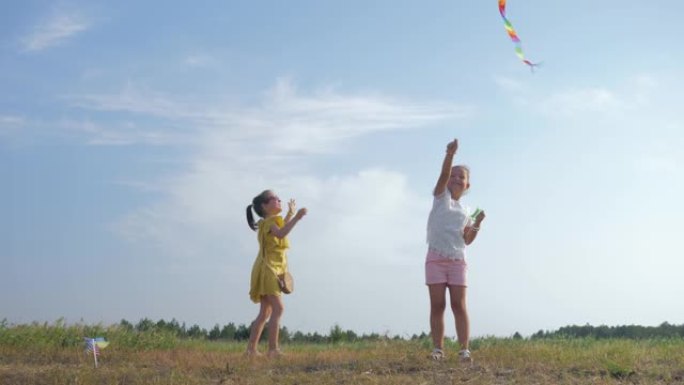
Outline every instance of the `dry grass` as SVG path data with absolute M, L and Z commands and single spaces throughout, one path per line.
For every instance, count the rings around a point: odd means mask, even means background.
M 247 385 L 253 384 L 684 384 L 684 340 L 646 341 L 616 340 L 599 341 L 589 340 L 533 340 L 485 339 L 474 341 L 473 348 L 475 361 L 469 365 L 459 362 L 453 349 L 445 361 L 435 362 L 428 359 L 429 348 L 425 342 L 388 341 L 334 345 L 284 345 L 285 356 L 279 359 L 247 358 L 243 356 L 244 344 L 199 342 L 182 344 L 172 349 L 142 350 L 120 349 L 112 345 L 102 352 L 100 368 L 94 369 L 91 356 L 86 356 L 80 348 L 31 348 L 0 346 L 0 385 L 102 384 L 203 384 Z

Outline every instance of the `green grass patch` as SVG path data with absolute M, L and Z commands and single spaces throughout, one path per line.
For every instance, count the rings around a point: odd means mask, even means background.
M 244 356 L 246 342 L 180 338 L 176 333 L 157 330 L 139 331 L 120 326 L 82 325 L 67 325 L 60 321 L 52 324 L 37 324 L 10 326 L 0 323 L 0 384 L 54 385 L 59 384 L 166 384 L 171 385 L 190 384 L 420 384 L 529 384 L 621 384 L 628 383 L 651 384 L 684 384 L 684 340 L 676 338 L 629 340 L 622 339 L 566 338 L 532 339 L 487 337 L 474 339 L 471 344 L 474 360 L 471 364 L 460 363 L 457 356 L 458 346 L 453 340 L 446 343 L 447 359 L 441 362 L 430 361 L 431 341 L 427 338 L 407 340 L 387 338 L 329 343 L 289 343 L 281 345 L 286 356 L 279 359 L 250 359 Z M 101 336 L 110 341 L 110 346 L 102 351 L 99 368 L 94 369 L 92 356 L 85 354 L 83 338 Z

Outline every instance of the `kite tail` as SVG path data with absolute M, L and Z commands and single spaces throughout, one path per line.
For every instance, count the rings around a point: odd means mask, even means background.
M 515 50 L 516 54 L 523 63 L 529 66 L 532 72 L 534 72 L 535 68 L 539 67 L 540 63 L 534 63 L 529 60 L 525 58 L 523 51 L 521 42 L 511 22 L 507 19 L 506 14 L 506 0 L 498 0 L 498 5 L 499 11 L 504 23 L 504 26 L 511 40 L 515 46 Z
M 542 63 L 541 62 L 535 63 L 533 63 L 528 60 L 524 60 L 523 62 L 527 65 L 528 65 L 532 73 L 534 73 L 536 68 L 540 67 Z

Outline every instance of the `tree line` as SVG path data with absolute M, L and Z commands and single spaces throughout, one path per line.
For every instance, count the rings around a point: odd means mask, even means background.
M 232 322 L 222 326 L 217 324 L 208 330 L 197 325 L 188 326 L 173 319 L 169 321 L 162 320 L 156 321 L 144 318 L 135 324 L 123 319 L 118 324 L 109 326 L 97 325 L 66 325 L 64 319 L 57 320 L 54 325 L 34 323 L 27 325 L 12 325 L 5 319 L 0 319 L 0 344 L 25 340 L 30 342 L 54 340 L 65 346 L 81 343 L 84 335 L 101 335 L 114 333 L 120 341 L 126 340 L 127 344 L 133 347 L 150 345 L 161 346 L 172 345 L 177 341 L 183 339 L 193 339 L 215 341 L 245 341 L 249 339 L 250 327 L 244 324 L 238 325 Z M 518 339 L 579 339 L 583 338 L 604 339 L 684 339 L 684 324 L 677 325 L 664 322 L 657 326 L 626 325 L 618 326 L 593 326 L 588 324 L 565 326 L 553 331 L 540 330 L 529 337 L 524 337 L 518 332 L 509 337 L 495 337 Z M 344 330 L 338 325 L 334 325 L 327 334 L 293 331 L 284 326 L 280 328 L 280 342 L 307 343 L 332 343 L 366 341 L 407 340 L 428 340 L 430 336 L 424 332 L 419 335 L 403 336 L 373 333 L 369 334 L 359 334 L 351 330 Z M 262 336 L 263 341 L 268 337 L 266 328 Z
M 169 321 L 160 320 L 156 322 L 145 318 L 134 324 L 124 319 L 118 325 L 126 331 L 143 333 L 154 332 L 169 333 L 181 339 L 200 339 L 214 341 L 245 341 L 249 339 L 250 331 L 250 326 L 243 324 L 237 325 L 232 322 L 222 326 L 217 324 L 212 328 L 208 330 L 197 325 L 188 326 L 173 319 Z M 404 339 L 399 336 L 390 337 L 376 333 L 360 335 L 351 330 L 344 330 L 338 325 L 334 325 L 326 335 L 315 332 L 304 333 L 299 331 L 292 332 L 285 326 L 280 327 L 280 342 L 325 343 L 351 342 L 362 341 L 375 341 L 388 338 L 397 339 Z M 265 328 L 260 340 L 268 340 L 268 328 Z M 419 335 L 414 335 L 411 339 L 425 338 L 427 334 L 423 333 Z
M 622 325 L 624 326 L 608 326 L 604 325 L 598 326 L 592 326 L 588 324 L 581 326 L 575 325 L 562 327 L 555 331 L 545 331 L 541 330 L 531 336 L 532 339 L 555 338 L 584 338 L 607 339 L 633 339 L 684 338 L 684 324 L 680 325 L 674 325 L 667 322 L 664 322 L 658 326 Z
M 619 326 L 593 326 L 588 324 L 581 326 L 577 325 L 565 326 L 553 331 L 540 330 L 529 337 L 531 339 L 548 339 L 557 338 L 636 339 L 673 338 L 684 338 L 684 325 L 675 325 L 664 322 L 658 326 L 625 325 Z M 169 321 L 160 320 L 156 322 L 144 317 L 135 325 L 123 319 L 118 325 L 127 331 L 144 333 L 149 332 L 159 332 L 168 333 L 178 338 L 185 339 L 198 339 L 214 341 L 245 341 L 249 339 L 250 326 L 243 324 L 237 325 L 232 322 L 222 326 L 217 324 L 212 328 L 208 330 L 197 325 L 188 326 L 173 319 Z M 280 342 L 307 343 L 331 343 L 365 341 L 377 341 L 383 339 L 406 340 L 421 340 L 430 336 L 424 332 L 407 337 L 375 333 L 367 334 L 358 334 L 351 330 L 344 330 L 338 325 L 334 325 L 326 335 L 316 332 L 304 333 L 300 331 L 292 331 L 282 325 L 280 329 Z M 520 339 L 525 338 L 517 331 L 511 338 Z M 261 338 L 265 341 L 268 336 L 266 327 Z

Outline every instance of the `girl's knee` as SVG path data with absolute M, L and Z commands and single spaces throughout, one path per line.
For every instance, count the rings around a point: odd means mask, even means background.
M 272 311 L 272 316 L 276 315 L 277 314 L 282 314 L 284 310 L 284 305 L 280 297 L 274 296 L 270 296 L 269 301 L 270 306 L 269 306 Z
M 265 322 L 267 320 L 271 317 L 272 311 L 271 307 L 267 307 L 269 308 L 265 308 L 260 311 L 257 317 L 257 321 L 261 322 Z
M 284 312 L 284 306 L 280 305 L 281 306 L 274 306 L 273 309 L 271 316 L 271 317 L 280 318 Z
M 451 308 L 454 313 L 464 313 L 468 310 L 466 310 L 466 305 L 465 301 L 452 301 L 451 304 Z
M 442 313 L 445 311 L 446 307 L 446 302 L 431 302 L 431 312 L 434 313 Z

